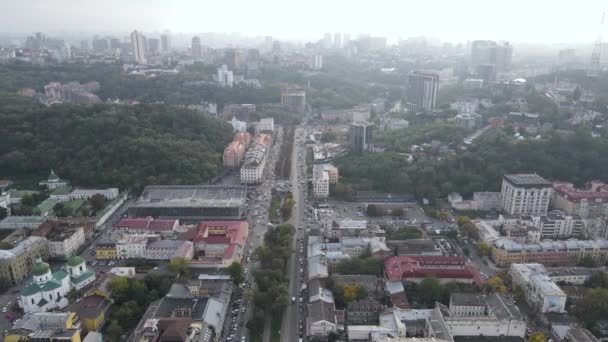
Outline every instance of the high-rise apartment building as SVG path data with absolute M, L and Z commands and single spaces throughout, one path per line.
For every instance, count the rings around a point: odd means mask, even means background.
M 495 41 L 483 40 L 477 40 L 472 42 L 471 47 L 471 67 L 476 68 L 480 65 L 494 65 L 497 72 L 498 71 L 505 71 L 510 69 L 512 57 L 512 47 L 508 42 L 501 44 L 496 43 Z
M 322 43 L 322 44 L 324 48 L 330 48 L 332 45 L 332 37 L 331 33 L 325 33 L 324 36 Z
M 146 47 L 145 38 L 142 33 L 136 30 L 131 33 L 131 42 L 133 51 L 134 61 L 139 64 L 146 64 L 146 59 L 145 55 Z
M 343 36 L 342 42 L 342 46 L 347 46 L 350 42 L 351 38 L 350 40 L 350 34 L 348 33 L 344 33 Z
M 290 111 L 297 112 L 304 112 L 306 108 L 306 94 L 305 90 L 299 87 L 287 87 L 282 89 L 281 94 L 281 104 L 287 107 Z
M 117 38 L 110 38 L 109 40 L 110 44 L 110 48 L 113 50 L 119 49 L 123 46 L 122 45 L 121 41 Z
M 338 32 L 336 33 L 334 33 L 333 44 L 334 48 L 341 48 L 342 46 L 342 34 Z
M 165 33 L 160 36 L 161 42 L 161 51 L 164 53 L 166 53 L 170 51 L 170 38 L 168 33 Z
M 192 54 L 192 56 L 195 58 L 201 58 L 202 56 L 202 50 L 201 41 L 200 37 L 196 36 L 192 38 L 191 46 Z
M 350 124 L 349 134 L 350 140 L 351 150 L 356 153 L 360 153 L 367 150 L 371 147 L 373 123 L 363 121 L 361 122 L 355 122 Z
M 218 72 L 217 76 L 218 84 L 223 87 L 232 87 L 234 82 L 233 71 L 229 70 L 227 65 L 222 65 L 222 66 L 218 68 Z
M 511 215 L 518 214 L 543 215 L 547 213 L 548 208 L 553 189 L 552 188 L 552 183 L 535 174 L 508 174 L 503 176 L 501 192 L 501 207 L 504 212 Z
M 319 54 L 314 54 L 310 56 L 309 66 L 311 70 L 319 70 L 323 68 L 323 55 Z
M 97 37 L 92 40 L 92 48 L 94 52 L 104 52 L 108 50 L 109 48 L 109 43 L 107 39 L 105 38 L 97 38 Z
M 153 54 L 156 54 L 160 52 L 160 39 L 156 38 L 152 38 L 147 40 L 147 47 L 149 52 Z
M 408 75 L 407 94 L 408 107 L 411 111 L 430 110 L 435 108 L 439 81 L 439 75 L 431 73 L 414 72 Z

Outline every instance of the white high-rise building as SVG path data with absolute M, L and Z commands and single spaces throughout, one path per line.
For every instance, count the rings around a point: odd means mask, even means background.
M 192 56 L 195 58 L 201 58 L 202 56 L 202 48 L 201 41 L 200 37 L 196 36 L 192 38 L 191 46 L 192 52 Z
M 316 164 L 313 169 L 313 192 L 315 197 L 328 197 L 330 184 L 337 184 L 338 180 L 338 169 L 334 166 L 330 164 Z
M 232 87 L 234 82 L 233 72 L 232 71 L 228 69 L 227 65 L 222 65 L 222 66 L 218 68 L 218 71 L 217 80 L 220 86 L 225 87 Z
M 508 174 L 503 177 L 501 192 L 501 207 L 504 212 L 511 215 L 518 214 L 543 215 L 547 213 L 548 207 L 552 192 L 552 183 L 535 174 Z
M 166 32 L 160 36 L 161 42 L 161 50 L 163 53 L 167 53 L 170 51 L 171 45 L 170 46 L 171 42 L 170 39 L 169 32 Z
M 334 34 L 333 42 L 334 48 L 341 48 L 342 46 L 342 34 L 338 32 Z
M 145 38 L 142 33 L 136 30 L 131 33 L 131 42 L 133 51 L 134 61 L 139 64 L 146 64 L 147 62 L 145 56 Z
M 323 68 L 323 55 L 319 54 L 314 54 L 310 56 L 309 66 L 311 70 L 319 70 Z

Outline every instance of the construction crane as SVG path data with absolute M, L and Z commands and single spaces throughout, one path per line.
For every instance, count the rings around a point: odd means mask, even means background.
M 590 68 L 587 73 L 589 77 L 594 77 L 598 76 L 601 69 L 602 42 L 602 34 L 605 17 L 605 12 L 603 12 L 600 24 L 600 28 L 597 40 L 594 47 L 591 57 L 591 63 Z

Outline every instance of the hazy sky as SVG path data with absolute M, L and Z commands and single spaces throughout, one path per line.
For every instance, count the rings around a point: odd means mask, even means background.
M 477 39 L 490 39 L 537 43 L 592 43 L 598 36 L 601 15 L 608 7 L 608 2 L 600 0 L 436 0 L 298 0 L 56 0 L 0 0 L 0 32 L 29 33 L 39 31 L 50 33 L 77 32 L 88 34 L 98 32 L 111 32 L 124 33 L 136 29 L 150 32 L 168 29 L 174 32 L 194 33 L 203 32 L 239 32 L 246 36 L 269 35 L 281 38 L 318 39 L 326 32 L 349 32 L 354 37 L 360 33 L 387 36 L 392 40 L 422 35 L 455 42 Z

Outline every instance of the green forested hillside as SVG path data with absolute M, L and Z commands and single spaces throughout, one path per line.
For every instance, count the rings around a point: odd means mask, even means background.
M 453 191 L 468 195 L 476 191 L 498 191 L 504 173 L 536 173 L 550 180 L 569 181 L 581 185 L 593 179 L 608 181 L 608 153 L 608 140 L 606 131 L 600 138 L 592 138 L 588 130 L 581 129 L 571 134 L 555 133 L 539 140 L 533 139 L 518 141 L 501 132 L 488 133 L 466 151 L 460 151 L 454 156 L 447 156 L 438 161 L 427 158 L 418 158 L 411 164 L 403 157 L 395 153 L 370 153 L 359 156 L 351 155 L 340 158 L 335 162 L 340 171 L 341 183 L 352 184 L 355 189 L 410 193 L 419 198 L 425 197 L 432 199 L 443 197 Z
M 17 96 L 6 95 L 0 97 L 0 178 L 35 180 L 48 174 L 49 169 L 53 168 L 62 177 L 80 186 L 116 186 L 137 191 L 147 184 L 183 184 L 204 183 L 217 172 L 221 165 L 221 153 L 226 143 L 230 141 L 233 134 L 230 126 L 222 122 L 188 110 L 165 105 L 149 105 L 127 106 L 97 105 L 90 107 L 67 105 L 55 105 L 51 107 L 44 107 Z

